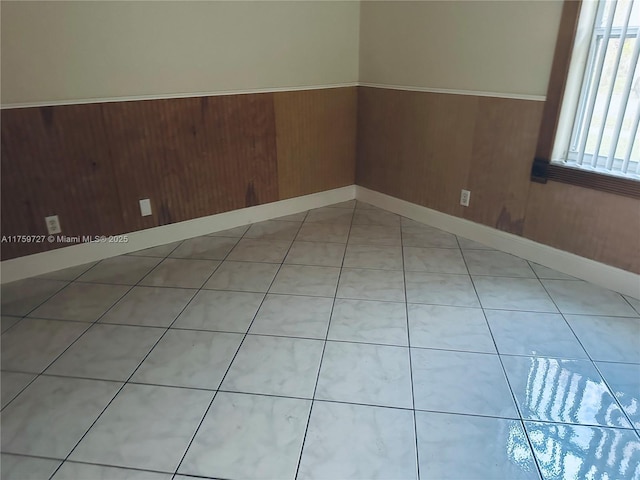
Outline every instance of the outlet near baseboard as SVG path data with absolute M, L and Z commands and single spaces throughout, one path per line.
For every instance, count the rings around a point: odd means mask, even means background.
M 460 205 L 465 206 L 465 207 L 469 206 L 471 191 L 462 189 L 461 192 L 460 201 Z

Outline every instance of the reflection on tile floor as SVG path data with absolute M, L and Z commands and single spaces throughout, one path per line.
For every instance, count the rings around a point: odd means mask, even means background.
M 197 478 L 252 479 L 640 479 L 640 301 L 595 286 L 550 269 L 362 203 L 351 201 L 134 253 L 2 286 L 2 403 L 1 480 L 125 479 L 182 480 Z

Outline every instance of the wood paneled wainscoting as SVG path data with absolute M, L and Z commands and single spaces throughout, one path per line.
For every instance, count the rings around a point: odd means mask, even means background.
M 108 235 L 125 233 L 355 184 L 439 211 L 502 230 L 635 273 L 640 273 L 640 209 L 637 200 L 560 183 L 532 184 L 529 177 L 544 105 L 544 101 L 366 87 L 348 87 L 284 92 L 39 107 L 2 110 L 2 235 L 46 235 L 45 216 L 58 214 L 65 235 Z M 6 243 L 1 246 L 4 260 L 63 246 L 46 242 L 37 244 Z M 150 197 L 154 215 L 141 218 L 138 200 Z M 471 206 L 459 206 L 460 189 L 471 190 Z
M 355 171 L 357 100 L 356 87 L 283 92 L 115 102 L 8 109 L 1 111 L 1 197 L 1 235 L 46 235 L 45 216 L 58 215 L 64 235 L 72 236 L 120 234 L 354 184 Z M 2 244 L 2 260 L 64 246 L 59 243 L 10 243 Z M 139 199 L 150 198 L 154 215 L 145 217 L 140 216 Z
M 446 213 L 515 234 L 573 253 L 636 273 L 640 273 L 640 208 L 638 200 L 616 195 L 554 182 L 543 185 L 530 183 L 530 166 L 535 153 L 544 102 L 534 100 L 437 93 L 366 87 L 359 87 L 358 106 L 358 146 L 356 183 L 367 188 Z M 470 207 L 459 206 L 460 192 L 463 188 L 471 191 Z

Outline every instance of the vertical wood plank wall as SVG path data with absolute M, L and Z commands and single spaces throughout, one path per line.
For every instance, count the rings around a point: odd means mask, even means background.
M 284 199 L 354 184 L 355 177 L 357 96 L 356 88 L 332 89 L 298 92 L 281 92 L 274 95 L 275 103 L 277 162 L 279 185 L 279 198 Z
M 65 235 L 105 235 L 123 233 L 335 188 L 355 183 L 408 201 L 509 232 L 633 272 L 640 273 L 640 210 L 637 200 L 559 183 L 532 184 L 529 179 L 544 102 L 479 96 L 426 93 L 379 88 L 353 87 L 287 92 L 1 110 L 2 235 L 46 234 L 44 216 L 58 214 Z M 3 260 L 60 246 L 59 244 L 2 244 Z M 155 215 L 141 218 L 137 200 L 150 197 Z M 461 188 L 472 190 L 471 205 L 467 208 L 458 205 Z
M 357 184 L 418 204 L 518 235 L 570 252 L 640 274 L 640 202 L 629 198 L 553 182 L 543 185 L 531 183 L 529 179 L 531 163 L 534 156 L 544 103 L 538 101 L 416 92 L 360 87 L 358 97 Z M 460 191 L 464 188 L 471 191 L 470 207 L 459 206 Z
M 64 235 L 108 235 L 129 232 L 353 184 L 355 171 L 356 87 L 305 91 L 137 101 L 1 110 L 1 235 L 46 235 L 45 216 L 58 214 Z M 46 242 L 41 244 L 7 243 L 2 244 L 2 260 L 62 246 Z M 150 197 L 154 215 L 141 218 L 138 201 Z

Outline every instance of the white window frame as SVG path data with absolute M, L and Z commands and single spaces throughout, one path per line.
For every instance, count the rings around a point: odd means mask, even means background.
M 615 38 L 616 33 L 619 37 L 622 33 L 620 27 L 612 27 L 609 32 L 603 27 L 595 28 L 595 24 L 601 14 L 605 4 L 604 0 L 585 0 L 582 4 L 576 31 L 569 70 L 567 77 L 551 158 L 551 162 L 569 168 L 640 181 L 640 164 L 636 168 L 632 168 L 625 173 L 600 167 L 596 168 L 591 167 L 593 155 L 584 153 L 581 166 L 576 163 L 580 142 L 586 142 L 581 131 L 585 111 L 587 107 L 589 88 L 583 89 L 583 82 L 590 79 L 592 75 L 586 75 L 593 67 L 598 49 L 592 43 L 594 33 L 601 38 L 607 37 Z M 640 35 L 640 28 L 628 26 L 625 37 Z M 599 158 L 605 158 L 601 148 Z M 636 143 L 640 140 L 636 138 Z M 607 157 L 608 152 L 604 152 Z

